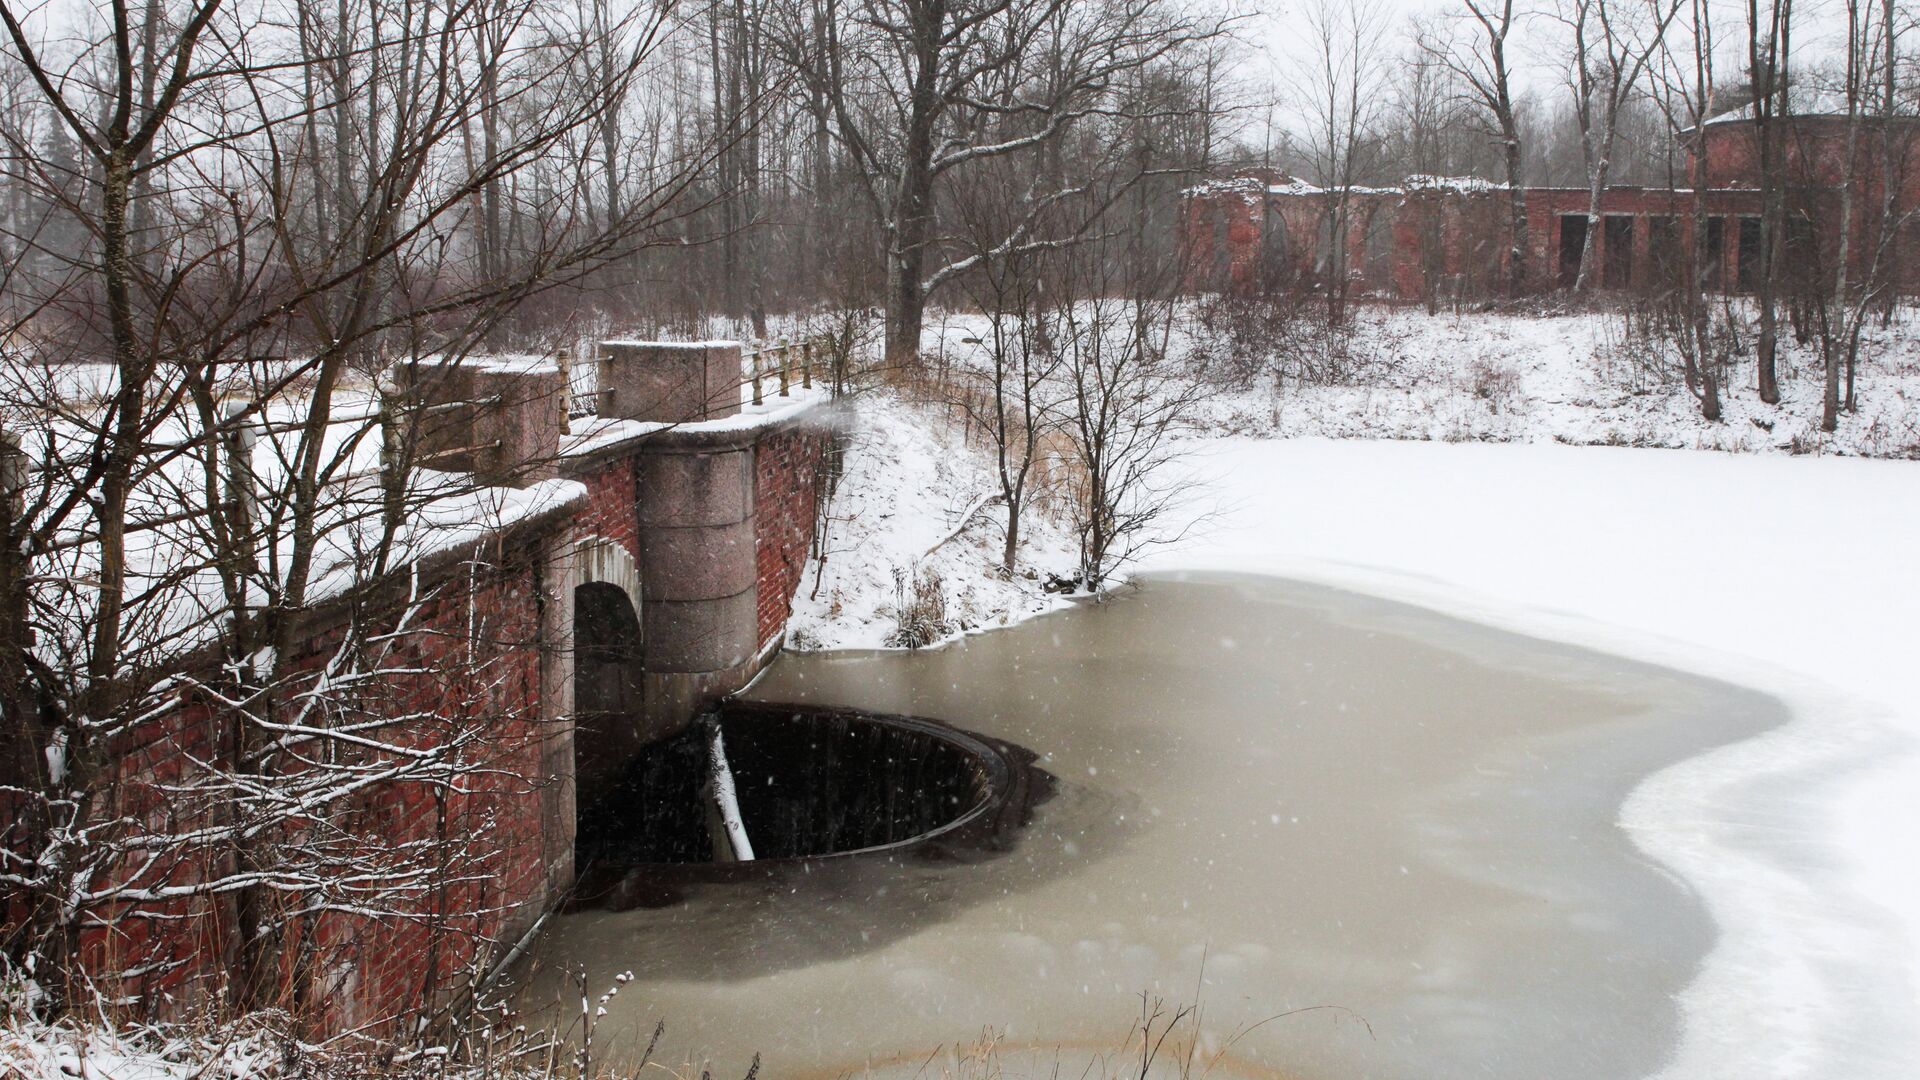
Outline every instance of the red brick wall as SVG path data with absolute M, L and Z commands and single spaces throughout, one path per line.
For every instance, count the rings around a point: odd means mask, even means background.
M 539 569 L 530 552 L 485 551 L 475 562 L 455 565 L 377 662 L 383 672 L 353 704 L 371 714 L 407 718 L 374 733 L 385 743 L 417 749 L 456 745 L 462 780 L 452 787 L 419 779 L 375 784 L 337 808 L 329 822 L 352 834 L 380 838 L 368 858 L 387 883 L 366 892 L 346 883 L 288 930 L 274 998 L 286 1004 L 308 1003 L 305 1011 L 325 1033 L 380 1022 L 458 991 L 465 968 L 505 934 L 518 933 L 548 902 L 542 746 L 554 733 L 540 723 Z M 235 908 L 230 896 L 93 905 L 79 939 L 81 965 L 113 996 L 159 1016 L 215 1001 L 238 953 Z M 232 760 L 230 725 L 203 701 L 183 694 L 178 707 L 133 729 L 103 756 L 112 772 L 96 786 L 115 800 L 95 818 L 124 820 L 119 840 L 223 820 L 220 804 L 181 793 L 205 775 L 199 762 Z M 136 853 L 111 865 L 96 885 L 189 885 L 233 870 L 231 846 L 224 842 L 152 862 Z M 317 673 L 332 657 L 340 635 L 333 630 L 310 640 L 294 668 Z M 448 840 L 466 841 L 422 863 L 406 845 Z M 320 835 L 311 823 L 294 822 L 278 836 L 287 842 Z M 402 918 L 378 918 L 348 912 L 384 905 Z M 287 893 L 287 902 L 312 909 L 319 894 Z M 370 752 L 360 765 L 379 766 L 383 759 Z
M 576 518 L 580 535 L 597 535 L 619 542 L 635 560 L 639 558 L 637 498 L 637 455 L 630 454 L 601 462 L 594 471 L 575 476 L 588 487 L 588 499 Z
M 830 435 L 812 428 L 792 428 L 771 435 L 756 444 L 754 488 L 758 619 L 758 639 L 763 646 L 778 636 L 786 625 L 812 542 L 820 466 Z
M 81 966 L 111 987 L 113 996 L 143 995 L 155 1002 L 213 990 L 232 945 L 225 913 L 209 896 L 163 902 L 97 903 L 84 912 L 86 921 L 78 936 Z M 105 789 L 92 820 L 127 822 L 111 839 L 125 842 L 146 833 L 174 833 L 217 822 L 192 798 L 166 790 L 191 784 L 198 774 L 196 762 L 226 757 L 226 742 L 212 711 L 191 698 L 183 698 L 177 710 L 156 717 L 127 732 L 103 751 L 107 770 L 123 782 L 95 786 Z M 134 856 L 115 862 L 88 882 L 89 889 L 185 887 L 208 881 L 232 870 L 232 860 L 224 851 L 200 847 L 168 853 L 163 862 Z M 135 976 L 115 982 L 111 976 L 130 971 Z
M 504 946 L 550 903 L 549 858 L 559 832 L 548 819 L 547 740 L 561 735 L 541 722 L 541 632 L 545 567 L 529 539 L 506 548 L 496 540 L 440 560 L 431 588 L 377 661 L 383 676 L 367 680 L 355 716 L 396 718 L 378 733 L 383 742 L 416 749 L 457 745 L 460 782 L 452 788 L 415 778 L 371 785 L 329 821 L 349 833 L 382 838 L 374 860 L 391 881 L 409 845 L 464 840 L 448 857 L 430 859 L 420 875 L 376 893 L 402 919 L 340 909 L 355 906 L 349 890 L 329 909 L 305 913 L 288 932 L 276 998 L 305 1006 L 327 1033 L 380 1023 L 458 993 L 463 972 Z M 83 965 L 114 992 L 161 1014 L 216 997 L 239 952 L 235 908 L 230 897 L 98 906 L 81 941 Z M 112 791 L 130 830 L 171 830 L 220 816 L 219 806 L 197 806 L 177 793 L 197 777 L 201 762 L 231 760 L 231 724 L 205 701 L 183 696 L 178 707 L 143 724 L 106 755 L 115 772 L 100 788 Z M 811 544 L 819 469 L 831 435 L 821 429 L 791 428 L 768 433 L 755 447 L 754 491 L 759 641 L 772 642 L 785 626 Z M 626 455 L 580 477 L 590 492 L 570 527 L 605 536 L 637 552 L 636 461 Z M 166 864 L 124 861 L 112 870 L 144 884 L 206 881 L 233 868 L 230 846 L 195 851 Z M 334 656 L 342 631 L 317 631 L 294 661 L 295 670 L 316 673 Z M 294 823 L 280 839 L 299 840 L 311 826 Z
M 411 918 L 377 918 L 334 913 L 321 918 L 313 929 L 331 1031 L 446 1001 L 474 962 L 492 963 L 549 903 L 543 789 L 556 779 L 545 776 L 544 743 L 560 734 L 541 722 L 540 571 L 532 552 L 481 553 L 477 586 L 469 591 L 458 572 L 416 618 L 420 631 L 402 637 L 386 664 L 411 673 L 386 680 L 383 713 L 423 717 L 398 733 L 401 741 L 424 747 L 459 740 L 460 783 L 452 787 L 424 782 L 389 783 L 373 790 L 356 812 L 358 829 L 396 841 L 451 844 L 450 856 L 429 866 L 430 875 L 400 900 Z
M 1350 269 L 1364 290 L 1415 300 L 1434 288 L 1438 277 L 1449 291 L 1472 295 L 1498 281 L 1506 253 L 1503 199 L 1458 193 L 1440 195 L 1412 187 L 1405 196 L 1391 189 L 1350 195 L 1353 218 L 1346 241 Z M 1857 278 L 1872 269 L 1889 186 L 1894 214 L 1903 219 L 1920 207 L 1920 121 L 1867 122 L 1859 150 L 1853 218 L 1842 222 L 1838 187 L 1845 177 L 1847 123 L 1841 116 L 1794 116 L 1780 122 L 1785 197 L 1790 213 L 1812 221 L 1821 265 L 1831 275 L 1842 233 L 1852 236 L 1850 270 Z M 1252 175 L 1206 185 L 1185 201 L 1183 246 L 1191 258 L 1186 280 L 1194 290 L 1250 287 L 1272 267 L 1264 234 L 1278 227 L 1286 229 L 1285 261 L 1301 281 L 1321 273 L 1323 224 L 1331 199 L 1326 193 L 1268 193 L 1274 176 Z M 1701 161 L 1710 217 L 1728 219 L 1719 280 L 1732 288 L 1739 281 L 1737 218 L 1759 214 L 1757 148 L 1754 125 L 1730 121 L 1705 128 Z M 1525 194 L 1529 228 L 1528 275 L 1536 292 L 1560 288 L 1559 217 L 1587 213 L 1590 198 L 1584 189 L 1529 188 Z M 1601 214 L 1634 216 L 1633 285 L 1654 285 L 1642 270 L 1653 262 L 1647 217 L 1674 216 L 1682 243 L 1691 243 L 1690 194 L 1619 186 L 1602 193 Z M 1902 293 L 1920 292 L 1920 230 L 1902 229 L 1877 270 Z M 1381 214 L 1389 214 L 1392 254 L 1370 253 L 1366 221 Z M 1805 272 L 1812 258 L 1790 257 L 1788 272 Z M 1604 225 L 1596 237 L 1595 254 L 1606 264 Z

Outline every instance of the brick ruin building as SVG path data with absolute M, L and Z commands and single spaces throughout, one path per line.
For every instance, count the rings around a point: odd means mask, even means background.
M 832 408 L 804 367 L 788 386 L 794 355 L 810 359 L 811 348 L 779 349 L 778 393 L 745 376 L 738 343 L 604 342 L 591 411 L 568 422 L 568 373 L 557 367 L 468 360 L 392 372 L 381 390 L 396 410 L 421 417 L 422 452 L 440 469 L 472 474 L 500 509 L 470 521 L 440 520 L 418 557 L 301 616 L 287 694 L 305 694 L 336 674 L 349 622 L 372 620 L 381 655 L 359 669 L 353 717 L 369 749 L 351 763 L 370 777 L 354 794 L 275 827 L 270 843 L 295 847 L 309 836 L 385 838 L 317 880 L 280 883 L 283 895 L 301 896 L 266 991 L 320 1035 L 392 1031 L 399 1018 L 432 1016 L 471 995 L 475 974 L 500 963 L 574 883 L 577 814 L 646 743 L 683 731 L 701 709 L 745 686 L 780 650 L 812 537 Z M 143 836 L 213 834 L 232 812 L 218 786 L 190 794 L 235 757 L 236 723 L 203 676 L 219 659 L 205 650 L 182 655 L 158 705 L 100 752 L 101 842 L 129 845 L 88 878 L 99 898 L 77 898 L 76 965 L 90 983 L 134 1017 L 192 1018 L 228 998 L 242 945 L 237 891 L 201 888 L 237 875 L 236 843 L 180 841 L 143 856 Z M 23 790 L 0 775 L 0 849 L 22 852 Z M 443 754 L 460 777 L 450 784 L 395 767 L 400 756 Z M 0 941 L 28 917 L 27 898 L 0 889 Z
M 1508 291 L 1510 201 L 1506 185 L 1476 178 L 1411 177 L 1399 187 L 1351 187 L 1343 216 L 1338 192 L 1269 172 L 1215 180 L 1188 190 L 1185 220 L 1189 286 L 1197 290 L 1256 289 L 1322 283 L 1342 266 L 1356 293 L 1427 303 L 1498 298 Z M 1874 279 L 1902 295 L 1920 290 L 1920 121 L 1920 117 L 1860 119 L 1848 264 L 1852 280 Z M 1691 135 L 1686 171 L 1706 186 L 1701 275 L 1709 292 L 1744 292 L 1754 287 L 1763 259 L 1758 131 L 1749 108 L 1722 114 Z M 1782 231 L 1784 288 L 1830 283 L 1839 258 L 1849 119 L 1829 113 L 1776 118 L 1786 228 Z M 1613 186 L 1601 194 L 1590 286 L 1659 295 L 1684 283 L 1687 247 L 1695 242 L 1692 189 Z M 1523 272 L 1526 293 L 1571 289 L 1579 276 L 1591 197 L 1585 188 L 1527 187 L 1523 192 L 1526 237 Z

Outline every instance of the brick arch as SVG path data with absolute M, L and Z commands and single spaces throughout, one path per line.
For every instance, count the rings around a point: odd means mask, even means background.
M 593 802 L 617 781 L 622 769 L 648 737 L 639 719 L 645 708 L 646 694 L 643 670 L 645 639 L 640 619 L 641 591 L 637 564 L 625 546 L 604 537 L 590 534 L 575 541 L 571 593 L 572 622 L 566 660 L 569 708 L 575 730 L 573 745 L 576 808 Z
M 591 583 L 602 583 L 622 588 L 639 613 L 642 593 L 640 573 L 636 561 L 625 546 L 613 540 L 596 535 L 581 537 L 575 544 L 574 587 Z

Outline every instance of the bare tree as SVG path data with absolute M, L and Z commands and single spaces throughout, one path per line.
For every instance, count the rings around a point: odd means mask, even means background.
M 1567 0 L 1554 16 L 1566 26 L 1570 39 L 1566 75 L 1579 128 L 1589 196 L 1588 218 L 1575 290 L 1584 292 L 1593 286 L 1594 253 L 1601 229 L 1600 203 L 1614 165 L 1623 118 L 1631 102 L 1641 91 L 1641 81 L 1685 0 L 1643 0 L 1643 6 L 1622 5 L 1616 0 Z
M 1704 0 L 1689 0 L 1685 51 L 1675 47 L 1674 34 L 1669 34 L 1652 69 L 1650 91 L 1665 116 L 1673 148 L 1686 151 L 1688 216 L 1685 242 L 1680 246 L 1678 279 L 1663 283 L 1673 289 L 1684 325 L 1676 339 L 1681 353 L 1686 386 L 1700 404 L 1702 417 L 1710 422 L 1721 420 L 1721 381 L 1730 350 L 1722 346 L 1727 335 L 1715 332 L 1712 309 L 1706 294 L 1711 269 L 1705 264 L 1708 230 L 1708 163 L 1705 151 L 1705 130 L 1715 98 L 1711 6 Z M 1678 186 L 1670 163 L 1667 184 L 1670 193 Z
M 1777 369 L 1778 321 L 1777 309 L 1779 266 L 1784 245 L 1784 140 L 1779 121 L 1786 117 L 1789 107 L 1791 43 L 1793 24 L 1793 0 L 1747 0 L 1747 55 L 1751 97 L 1751 124 L 1762 204 L 1760 227 L 1760 268 L 1755 276 L 1759 323 L 1756 347 L 1759 396 L 1764 403 L 1777 404 L 1780 399 Z
M 253 25 L 258 12 L 211 1 L 112 10 L 98 27 L 55 38 L 17 5 L 0 4 L 12 61 L 29 74 L 40 104 L 85 156 L 74 183 L 16 171 L 97 239 L 37 282 L 10 333 L 0 416 L 22 445 L 15 462 L 0 653 L 10 745 L 5 797 L 24 808 L 0 845 L 0 885 L 30 900 L 30 917 L 5 944 L 46 971 L 77 976 L 81 936 L 130 906 L 152 918 L 199 918 L 218 907 L 242 944 L 230 984 L 238 1004 L 325 1005 L 279 995 L 318 991 L 310 921 L 328 915 L 421 919 L 467 940 L 452 953 L 478 963 L 482 922 L 446 912 L 493 910 L 462 814 L 483 813 L 487 783 L 539 783 L 526 732 L 497 746 L 477 721 L 499 721 L 514 629 L 466 621 L 463 647 L 426 672 L 414 654 L 429 615 L 500 574 L 538 574 L 537 553 L 473 552 L 447 590 L 402 573 L 433 552 L 432 521 L 494 514 L 502 478 L 431 472 L 413 420 L 384 432 L 367 388 L 381 368 L 458 365 L 492 341 L 522 307 L 654 242 L 710 153 L 632 173 L 614 212 L 574 215 L 540 196 L 541 178 L 576 136 L 599 133 L 668 27 L 668 8 L 640 8 L 614 26 L 555 35 L 521 2 L 454 7 L 408 0 L 352 2 L 281 32 Z M 130 780 L 121 750 L 149 726 L 198 718 L 218 732 L 204 754 L 166 763 L 162 775 Z M 435 837 L 393 837 L 367 802 L 382 785 L 417 785 L 439 806 Z M 443 1005 L 447 971 L 421 973 L 423 1017 Z M 38 135 L 4 117 L 14 157 Z M 305 649 L 323 624 L 329 651 Z
M 992 449 L 999 490 L 995 496 L 1004 512 L 1003 572 L 1014 572 L 1022 534 L 1022 525 L 1036 469 L 1042 465 L 1042 447 L 1056 423 L 1061 357 L 1047 346 L 1046 252 L 1025 250 L 983 260 L 963 281 L 967 295 L 987 320 L 984 335 L 971 341 L 975 354 L 962 362 L 952 397 L 967 417 L 971 429 L 982 433 Z M 961 234 L 976 252 L 992 251 L 1007 233 L 1009 216 L 1023 213 L 1018 191 L 1030 185 L 1012 159 L 1004 159 L 975 174 L 975 182 L 956 198 L 956 216 L 965 228 Z M 990 177 L 1002 179 L 1002 184 L 982 182 Z
M 1382 46 L 1388 22 L 1383 8 L 1370 1 L 1318 0 L 1305 11 L 1305 23 L 1311 54 L 1292 88 L 1304 121 L 1307 150 L 1320 185 L 1327 190 L 1321 271 L 1326 283 L 1329 320 L 1344 321 L 1351 274 L 1348 257 L 1352 227 L 1352 197 L 1376 137 L 1387 81 L 1386 54 Z
M 789 66 L 832 111 L 832 132 L 851 157 L 852 173 L 886 236 L 886 352 L 890 363 L 902 363 L 917 354 L 927 296 L 986 257 L 977 253 L 946 262 L 938 220 L 941 191 L 971 164 L 1006 155 L 1040 155 L 1044 183 L 1027 202 L 1031 214 L 1016 221 L 990 252 L 1006 254 L 1035 243 L 1033 232 L 1052 200 L 1076 197 L 1085 184 L 1069 173 L 1061 142 L 1080 121 L 1115 109 L 1110 89 L 1122 74 L 1140 70 L 1186 45 L 1220 36 L 1221 23 L 1192 21 L 1160 0 L 1117 0 L 1078 5 L 1064 0 L 842 0 L 823 4 L 818 22 L 793 14 L 783 35 Z
M 1416 38 L 1422 51 L 1439 60 L 1462 81 L 1481 115 L 1481 127 L 1499 144 L 1508 206 L 1508 242 L 1507 265 L 1508 294 L 1512 297 L 1522 296 L 1527 288 L 1525 199 L 1523 187 L 1523 146 L 1512 82 L 1513 61 L 1509 49 L 1517 23 L 1515 0 L 1461 0 L 1472 25 L 1470 45 L 1452 36 L 1426 32 Z
M 1819 292 L 1815 323 L 1822 353 L 1823 380 L 1821 430 L 1835 432 L 1842 407 L 1852 409 L 1854 380 L 1862 329 L 1879 296 L 1891 287 L 1887 266 L 1892 243 L 1915 208 L 1902 207 L 1897 193 L 1904 187 L 1905 149 L 1895 150 L 1897 42 L 1899 22 L 1894 4 L 1887 0 L 1876 6 L 1869 0 L 1847 0 L 1845 7 L 1847 32 L 1837 93 L 1845 108 L 1837 184 L 1837 211 L 1833 224 L 1836 237 L 1829 288 Z M 1878 205 L 1868 205 L 1874 193 L 1866 178 L 1877 170 Z M 1879 147 L 1868 146 L 1871 130 L 1879 128 Z M 1803 161 L 1802 169 L 1819 169 L 1819 163 Z

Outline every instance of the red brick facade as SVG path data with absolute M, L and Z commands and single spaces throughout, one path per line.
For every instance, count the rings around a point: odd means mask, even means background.
M 287 930 L 269 999 L 295 1006 L 327 1032 L 375 1028 L 393 1017 L 423 1014 L 463 992 L 474 969 L 495 963 L 569 885 L 572 868 L 574 750 L 571 719 L 545 695 L 571 674 L 571 657 L 551 641 L 570 579 L 565 556 L 576 537 L 608 537 L 639 561 L 643 528 L 639 485 L 644 439 L 578 461 L 570 473 L 587 488 L 585 499 L 490 539 L 425 559 L 403 630 L 359 635 L 380 644 L 358 669 L 384 673 L 359 683 L 348 719 L 378 724 L 368 735 L 410 751 L 447 747 L 457 780 L 410 778 L 373 783 L 318 821 L 297 822 L 272 839 L 295 845 L 327 829 L 374 838 L 368 882 L 270 891 L 279 903 L 300 908 Z M 218 896 L 95 905 L 79 943 L 82 967 L 112 996 L 155 1014 L 178 1013 L 190 1003 L 218 1000 L 241 952 L 237 891 Z M 232 804 L 185 795 L 210 762 L 230 769 L 237 729 L 203 697 L 184 691 L 177 707 L 148 721 L 104 755 L 111 775 L 89 786 L 118 800 L 107 817 L 128 822 L 119 839 L 222 821 Z M 736 436 L 751 456 L 755 622 L 762 647 L 779 640 L 812 542 L 819 467 L 831 436 L 808 423 L 792 422 Z M 123 858 L 113 872 L 140 886 L 191 885 L 231 875 L 239 863 L 230 839 L 158 864 Z M 404 593 L 331 614 L 309 636 L 293 667 L 317 676 L 336 657 L 349 615 L 365 626 L 398 628 Z M 736 689 L 758 666 L 699 684 L 714 696 Z M 393 763 L 369 750 L 364 768 Z M 0 909 L 9 920 L 23 915 L 14 904 Z
M 272 893 L 287 918 L 271 1000 L 295 1006 L 329 1032 L 373 1024 L 443 1002 L 459 990 L 470 966 L 496 955 L 551 902 L 556 842 L 541 811 L 541 789 L 561 779 L 547 775 L 545 743 L 559 734 L 540 721 L 541 563 L 525 540 L 510 550 L 496 542 L 435 560 L 442 573 L 425 579 L 426 597 L 406 618 L 409 629 L 378 644 L 362 670 L 383 671 L 352 696 L 347 718 L 403 717 L 366 735 L 413 752 L 443 747 L 461 772 L 457 784 L 420 776 L 375 784 L 314 820 L 297 819 L 263 841 L 292 845 L 326 836 L 367 836 L 363 869 L 378 886 L 341 882 L 310 890 L 284 884 Z M 81 964 L 113 997 L 162 1015 L 218 998 L 241 948 L 236 894 L 95 904 L 79 939 Z M 113 800 L 94 819 L 127 823 L 112 838 L 126 844 L 146 832 L 175 834 L 225 820 L 223 803 L 182 793 L 209 776 L 202 762 L 226 772 L 235 759 L 232 728 L 202 695 L 186 692 L 178 708 L 132 730 L 102 755 L 113 778 L 93 785 Z M 202 847 L 171 847 L 163 864 L 130 855 L 110 871 L 116 884 L 150 888 L 201 883 L 235 873 L 238 863 L 229 840 Z M 314 676 L 335 659 L 342 628 L 317 632 L 293 666 Z M 395 764 L 394 755 L 371 751 L 353 765 L 372 769 Z
M 1905 121 L 1862 126 L 1852 219 L 1840 222 L 1846 124 L 1840 117 L 1793 117 L 1779 128 L 1783 147 L 1782 196 L 1787 226 L 1783 267 L 1801 279 L 1832 278 L 1843 231 L 1852 237 L 1847 264 L 1856 281 L 1871 272 L 1903 293 L 1920 292 L 1920 229 L 1901 228 L 1888 252 L 1874 251 L 1885 208 L 1904 219 L 1920 206 L 1920 126 Z M 1349 283 L 1359 291 L 1406 300 L 1479 299 L 1503 295 L 1508 287 L 1510 201 L 1506 187 L 1477 180 L 1412 179 L 1401 188 L 1356 188 L 1347 193 L 1339 245 Z M 1212 290 L 1322 283 L 1340 268 L 1333 234 L 1342 201 L 1339 194 L 1268 174 L 1208 183 L 1190 191 L 1185 221 L 1191 287 Z M 1695 247 L 1692 190 L 1614 187 L 1602 192 L 1589 276 L 1591 286 L 1658 292 L 1681 284 L 1686 252 Z M 1761 251 L 1759 174 L 1753 125 L 1723 120 L 1706 126 L 1702 138 L 1707 229 L 1701 274 L 1708 290 L 1733 292 L 1752 287 Z M 1526 188 L 1523 194 L 1526 222 L 1525 289 L 1535 293 L 1570 288 L 1580 271 L 1591 200 L 1586 189 Z
M 782 632 L 790 616 L 794 596 L 811 549 L 820 479 L 820 466 L 830 438 L 824 433 L 812 428 L 792 428 L 769 437 L 756 446 L 754 485 L 758 635 L 763 648 Z
M 636 509 L 637 491 L 637 457 L 625 455 L 598 462 L 592 469 L 575 475 L 588 489 L 588 499 L 576 518 L 578 532 L 583 535 L 595 535 L 618 542 L 635 560 L 639 558 L 639 521 Z

